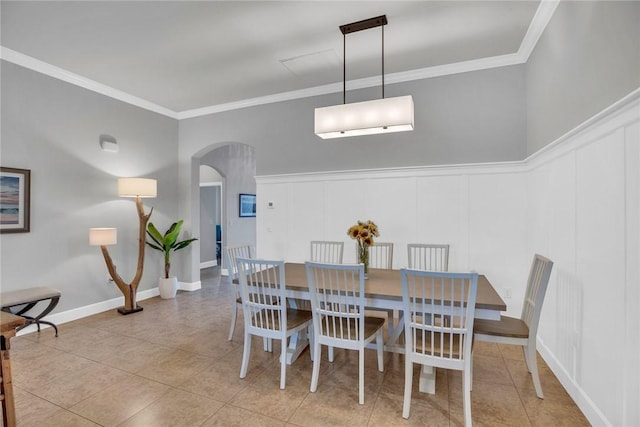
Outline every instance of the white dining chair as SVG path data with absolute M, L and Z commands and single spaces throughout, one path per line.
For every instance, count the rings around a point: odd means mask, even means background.
M 310 260 L 316 262 L 336 264 L 342 264 L 343 260 L 343 256 L 344 242 L 340 241 L 311 241 L 310 246 Z
M 544 398 L 538 372 L 536 343 L 538 326 L 542 307 L 552 268 L 554 263 L 547 258 L 535 253 L 530 270 L 520 319 L 502 315 L 498 321 L 481 319 L 477 320 L 474 326 L 474 335 L 476 340 L 504 344 L 522 345 L 525 360 L 528 370 L 531 374 L 537 396 L 541 399 Z
M 344 242 L 340 241 L 311 241 L 310 246 L 310 260 L 314 262 L 334 264 L 342 264 L 343 262 Z M 311 309 L 309 301 L 295 300 L 296 305 L 301 308 L 307 308 Z M 333 348 L 329 347 L 328 353 L 330 362 L 333 362 L 334 358 Z
M 393 266 L 393 252 L 394 244 L 391 242 L 375 242 L 374 245 L 368 247 L 369 255 L 369 266 L 370 268 L 391 270 Z M 391 335 L 394 325 L 394 309 L 389 309 L 366 307 L 367 310 L 383 312 L 387 314 L 389 335 Z M 359 247 L 357 242 L 355 246 L 356 258 L 357 259 L 359 252 Z
M 286 384 L 286 364 L 287 340 L 291 335 L 309 327 L 312 322 L 312 315 L 310 311 L 288 308 L 285 293 L 286 288 L 284 262 L 280 261 L 257 260 L 238 257 L 237 261 L 244 320 L 245 324 L 244 333 L 244 347 L 240 378 L 246 378 L 251 349 L 251 335 L 259 336 L 269 340 L 278 339 L 281 343 L 281 351 L 280 360 L 281 366 L 280 389 L 284 389 Z
M 433 244 L 411 243 L 407 245 L 408 251 L 408 269 L 435 271 L 445 272 L 448 271 L 449 251 L 449 244 Z
M 232 304 L 232 310 L 231 321 L 228 338 L 230 342 L 233 338 L 238 315 L 238 308 L 242 306 L 242 302 L 240 294 L 239 285 L 234 283 L 234 280 L 238 281 L 238 273 L 237 258 L 253 258 L 253 252 L 250 245 L 242 244 L 244 245 L 227 246 L 224 250 L 230 280 L 234 289 Z
M 465 426 L 471 426 L 471 365 L 474 319 L 478 277 L 476 273 L 454 273 L 419 270 L 401 269 L 405 331 L 405 383 L 403 407 L 403 418 L 409 418 L 410 412 L 414 363 L 432 367 L 450 369 L 462 371 L 462 383 Z M 449 319 L 448 322 L 437 321 L 437 316 Z
M 374 244 L 368 247 L 369 255 L 369 267 L 379 269 L 392 269 L 393 261 L 393 252 L 394 244 L 390 242 L 375 242 Z M 356 243 L 355 247 L 356 259 L 358 259 L 358 244 Z
M 371 317 L 365 316 L 365 293 L 364 266 L 360 264 L 327 264 L 312 262 L 306 262 L 306 270 L 313 316 L 313 370 L 310 391 L 316 392 L 318 384 L 322 345 L 350 350 L 357 350 L 359 355 L 359 403 L 364 405 L 364 353 L 366 345 L 375 339 L 378 362 L 378 370 L 383 373 L 383 331 L 384 319 L 377 317 Z

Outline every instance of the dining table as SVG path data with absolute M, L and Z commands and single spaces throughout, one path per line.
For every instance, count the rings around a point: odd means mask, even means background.
M 365 281 L 365 307 L 399 310 L 400 318 L 393 328 L 386 340 L 384 348 L 386 352 L 404 353 L 404 345 L 398 343 L 401 335 L 404 330 L 401 271 L 399 270 L 368 268 L 368 278 Z M 475 318 L 493 320 L 499 320 L 502 311 L 506 311 L 506 304 L 485 275 L 479 273 L 475 312 Z M 294 305 L 296 299 L 310 301 L 310 296 L 306 272 L 306 267 L 304 263 L 285 263 L 286 296 Z M 287 351 L 287 364 L 291 364 L 309 344 L 306 330 L 291 336 Z M 433 368 L 423 366 L 420 382 L 420 391 L 435 394 L 435 372 Z

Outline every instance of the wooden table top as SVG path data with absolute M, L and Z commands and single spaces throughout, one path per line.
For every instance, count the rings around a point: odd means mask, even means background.
M 392 300 L 402 300 L 402 286 L 400 270 L 396 270 L 374 269 L 370 268 L 368 272 L 368 278 L 365 282 L 365 293 L 367 297 L 375 298 L 377 297 Z M 506 311 L 506 305 L 489 281 L 484 275 L 478 275 L 478 287 L 476 299 L 476 309 L 483 309 L 499 311 Z M 305 264 L 301 263 L 285 263 L 285 277 L 288 288 L 297 288 L 308 291 L 308 285 Z

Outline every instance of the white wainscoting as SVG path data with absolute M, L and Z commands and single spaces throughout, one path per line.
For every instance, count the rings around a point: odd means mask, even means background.
M 640 201 L 640 91 L 635 92 L 523 162 L 382 170 L 316 173 L 257 177 L 257 256 L 301 262 L 308 258 L 310 240 L 341 240 L 345 242 L 344 262 L 355 262 L 354 243 L 345 232 L 357 220 L 372 220 L 380 226 L 380 241 L 394 241 L 394 268 L 407 266 L 406 244 L 412 242 L 450 243 L 450 271 L 476 270 L 486 275 L 507 302 L 509 315 L 519 316 L 531 258 L 536 251 L 552 259 L 555 263 L 539 330 L 539 351 L 593 425 L 640 425 L 639 407 L 640 323 L 638 312 L 640 303 Z

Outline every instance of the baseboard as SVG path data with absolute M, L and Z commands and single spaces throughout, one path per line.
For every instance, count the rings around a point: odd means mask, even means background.
M 201 285 L 201 281 L 197 281 L 195 282 L 178 282 L 178 289 L 184 291 L 193 291 L 200 290 L 202 286 Z
M 537 349 L 549 367 L 553 372 L 560 382 L 591 424 L 599 426 L 613 426 L 599 409 L 584 390 L 576 383 L 553 353 L 548 348 L 539 337 L 537 340 Z
M 213 267 L 218 265 L 217 260 L 210 260 L 212 261 L 208 261 L 200 263 L 200 269 L 203 269 Z

